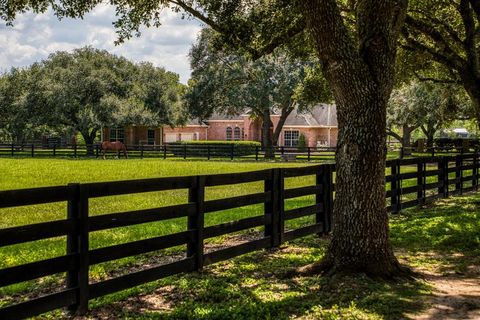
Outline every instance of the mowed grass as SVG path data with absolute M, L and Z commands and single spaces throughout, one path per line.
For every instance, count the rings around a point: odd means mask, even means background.
M 164 177 L 253 171 L 277 167 L 306 166 L 304 163 L 289 163 L 261 162 L 255 163 L 237 162 L 165 160 L 158 159 L 100 160 L 38 159 L 27 159 L 0 159 L 0 190 L 6 190 L 61 185 L 75 182 L 79 183 Z M 145 209 L 187 203 L 188 197 L 188 189 L 154 192 L 89 199 L 89 215 L 96 215 Z M 187 229 L 186 218 L 180 218 L 154 223 L 149 223 L 94 232 L 90 234 L 90 249 L 98 248 L 185 231 Z M 0 268 L 8 267 L 64 255 L 66 246 L 66 236 L 49 239 L 0 248 Z M 0 209 L 0 228 L 4 228 L 56 220 L 66 219 L 67 202 Z M 205 222 L 206 226 L 263 214 L 263 204 L 254 205 L 206 214 Z M 254 193 L 263 192 L 264 184 L 260 182 L 206 188 L 206 200 L 218 199 Z M 91 267 L 92 280 L 98 280 L 106 277 L 115 269 L 138 263 L 140 257 L 136 256 L 97 265 Z M 302 186 L 314 184 L 315 180 L 314 175 L 300 178 L 290 178 L 286 180 L 286 187 Z M 286 204 L 287 208 L 303 206 L 313 204 L 314 196 L 309 196 L 289 200 Z M 5 293 L 25 290 L 33 284 L 29 282 L 4 288 Z M 185 246 L 166 251 L 164 254 L 185 252 Z M 293 226 L 307 223 L 311 218 L 293 220 Z M 223 237 L 210 239 L 210 242 L 223 242 Z
M 319 276 L 285 277 L 285 271 L 317 261 L 323 257 L 328 244 L 328 238 L 310 236 L 284 244 L 277 249 L 259 251 L 206 267 L 204 272 L 176 275 L 91 301 L 91 318 L 144 319 L 326 319 L 332 320 L 351 319 L 379 320 L 384 319 L 414 319 L 424 310 L 429 307 L 428 298 L 432 293 L 432 286 L 420 277 L 413 280 L 382 281 L 371 279 L 363 275 L 336 277 L 331 278 Z M 441 274 L 464 273 L 468 275 L 468 270 L 477 268 L 480 262 L 480 194 L 470 194 L 465 196 L 442 199 L 431 205 L 410 209 L 391 217 L 390 223 L 392 244 L 401 261 L 420 270 L 431 270 Z M 51 317 L 63 315 L 59 311 Z

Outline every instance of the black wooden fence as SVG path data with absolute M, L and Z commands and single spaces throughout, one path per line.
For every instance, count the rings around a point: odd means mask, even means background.
M 134 158 L 161 158 L 165 159 L 174 157 L 179 158 L 189 159 L 196 158 L 209 159 L 217 158 L 235 160 L 233 159 L 259 160 L 263 159 L 265 151 L 262 147 L 253 145 L 217 144 L 167 144 L 163 145 L 127 145 L 128 156 Z M 102 151 L 99 144 L 89 145 L 53 145 L 28 144 L 0 143 L 0 156 L 19 157 L 70 157 L 74 158 L 87 156 L 102 157 Z M 316 157 L 332 157 L 336 149 L 331 147 L 320 147 L 316 148 L 310 147 L 299 148 L 295 147 L 276 147 L 274 150 L 277 157 L 286 158 L 286 156 L 290 156 L 302 158 L 309 161 Z M 108 151 L 106 155 L 110 158 L 116 154 L 112 151 Z M 120 157 L 124 156 L 120 151 Z
M 242 173 L 161 178 L 155 179 L 94 183 L 5 191 L 0 192 L 0 208 L 59 202 L 68 202 L 66 219 L 22 226 L 0 229 L 0 247 L 61 236 L 67 236 L 66 255 L 7 268 L 0 269 L 0 287 L 31 280 L 49 275 L 66 272 L 66 286 L 59 291 L 0 309 L 0 319 L 14 319 L 27 317 L 64 307 L 81 314 L 87 312 L 88 300 L 171 275 L 198 270 L 207 265 L 260 249 L 275 247 L 286 241 L 312 234 L 323 234 L 331 231 L 335 183 L 334 178 L 335 164 L 323 164 L 309 167 L 272 169 Z M 396 213 L 405 208 L 425 203 L 429 200 L 478 189 L 478 154 L 450 157 L 435 157 L 387 161 L 387 207 L 390 212 Z M 94 198 L 156 191 L 189 189 L 187 203 L 172 206 L 95 216 L 89 216 L 89 200 Z M 122 258 L 182 245 L 187 245 L 185 257 L 175 262 L 153 267 L 96 283 L 89 282 L 89 266 Z M 89 249 L 89 233 L 96 231 L 163 220 L 187 217 L 187 228 L 183 232 L 95 249 Z M 263 237 L 209 253 L 204 250 L 204 240 L 260 226 L 264 228 Z M 204 219 L 206 213 L 246 206 L 254 204 L 264 204 L 264 214 L 211 226 L 205 226 Z M 264 192 L 214 200 L 205 201 L 205 187 L 224 186 L 263 180 Z M 288 177 L 316 176 L 314 185 L 285 189 L 284 182 Z M 312 205 L 285 210 L 285 200 L 313 194 L 316 202 Z M 286 230 L 285 221 L 312 215 L 314 223 L 292 230 Z

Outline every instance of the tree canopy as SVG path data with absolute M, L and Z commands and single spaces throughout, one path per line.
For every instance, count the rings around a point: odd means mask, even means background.
M 161 68 L 157 68 L 148 63 L 135 64 L 123 58 L 89 47 L 85 47 L 71 52 L 56 52 L 43 61 L 23 70 L 14 70 L 2 77 L 2 98 L 1 108 L 7 110 L 11 116 L 10 127 L 3 127 L 16 137 L 24 137 L 10 128 L 15 123 L 16 127 L 26 129 L 26 122 L 33 126 L 42 124 L 58 129 L 67 128 L 74 132 L 79 131 L 87 144 L 92 144 L 101 126 L 123 126 L 132 124 L 157 125 L 165 124 L 172 125 L 176 122 L 176 109 L 180 108 L 182 86 L 178 82 L 178 76 Z
M 273 151 L 272 147 L 277 145 L 280 133 L 287 118 L 295 108 L 302 111 L 311 107 L 316 103 L 329 100 L 330 95 L 324 79 L 311 71 L 315 69 L 316 61 L 300 59 L 294 59 L 288 56 L 286 52 L 278 49 L 271 53 L 253 61 L 248 59 L 240 52 L 227 52 L 213 48 L 213 34 L 211 29 L 204 29 L 196 44 L 192 48 L 190 55 L 192 70 L 192 76 L 186 96 L 187 104 L 191 115 L 203 119 L 207 118 L 214 112 L 226 114 L 239 114 L 248 112 L 252 118 L 262 119 L 263 125 L 263 144 L 267 148 L 266 157 L 273 157 Z M 269 129 L 273 127 L 270 116 L 278 112 L 280 116 L 278 124 L 273 132 Z
M 234 48 L 241 48 L 252 57 L 256 58 L 272 52 L 276 48 L 288 42 L 292 47 L 301 49 L 302 45 L 312 49 L 319 61 L 319 66 L 332 91 L 337 107 L 339 134 L 336 157 L 336 198 L 334 208 L 334 220 L 332 241 L 324 260 L 308 269 L 335 272 L 362 272 L 376 276 L 391 277 L 405 272 L 396 259 L 389 241 L 388 218 L 385 207 L 385 181 L 386 107 L 394 82 L 397 43 L 407 10 L 407 0 L 358 0 L 354 1 L 320 0 L 299 1 L 275 0 L 181 0 L 163 1 L 113 0 L 119 19 L 115 24 L 119 31 L 120 40 L 128 38 L 132 32 L 136 33 L 141 25 L 160 25 L 160 11 L 168 6 L 201 20 L 215 30 L 224 44 Z M 61 0 L 52 4 L 55 12 L 60 16 L 81 17 L 102 1 L 67 1 Z M 43 0 L 19 0 L 0 7 L 0 15 L 8 21 L 13 21 L 16 13 L 31 8 L 37 11 L 45 10 L 52 2 Z
M 453 0 L 447 1 L 425 0 L 411 0 L 405 26 L 402 32 L 403 36 L 401 42 L 402 48 L 413 55 L 415 73 L 420 80 L 431 80 L 436 82 L 459 83 L 464 87 L 473 104 L 477 121 L 480 121 L 480 2 L 476 0 Z M 418 63 L 419 59 L 423 62 Z

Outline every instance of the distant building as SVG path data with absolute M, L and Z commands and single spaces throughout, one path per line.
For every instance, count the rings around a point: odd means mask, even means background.
M 204 121 L 190 120 L 185 126 L 177 127 L 150 128 L 143 126 L 130 126 L 123 128 L 103 128 L 103 140 L 119 140 L 128 145 L 145 144 L 155 145 L 181 141 L 204 140 L 247 140 L 262 142 L 262 119 L 252 119 L 248 113 L 236 116 L 228 116 L 216 114 Z M 319 104 L 310 111 L 301 113 L 294 109 L 287 119 L 279 136 L 279 146 L 296 146 L 302 133 L 305 137 L 306 144 L 310 147 L 325 146 L 336 146 L 338 133 L 338 128 L 335 105 Z M 280 119 L 280 114 L 271 114 L 274 131 Z

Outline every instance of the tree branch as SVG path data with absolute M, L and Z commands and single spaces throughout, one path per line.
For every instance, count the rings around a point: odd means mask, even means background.
M 425 51 L 425 49 L 428 49 L 429 53 L 434 52 L 440 54 L 450 60 L 451 64 L 455 65 L 457 69 L 460 69 L 462 65 L 466 65 L 466 61 L 452 49 L 450 45 L 445 39 L 442 34 L 431 25 L 425 22 L 418 19 L 415 19 L 408 14 L 405 20 L 407 26 L 409 26 L 416 31 L 426 36 L 432 40 L 440 50 L 435 50 L 423 44 L 419 46 L 420 42 L 418 40 L 411 42 L 417 44 L 415 45 L 419 47 L 420 51 Z M 404 34 L 407 33 L 408 35 L 408 30 L 404 29 Z

